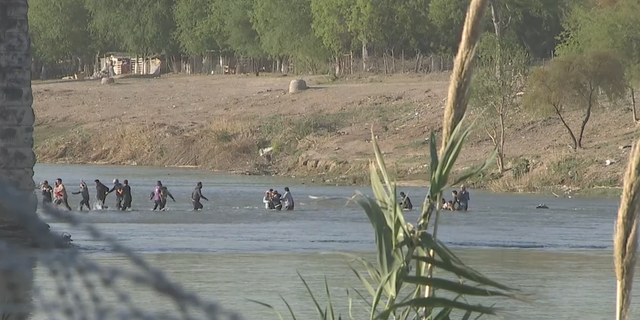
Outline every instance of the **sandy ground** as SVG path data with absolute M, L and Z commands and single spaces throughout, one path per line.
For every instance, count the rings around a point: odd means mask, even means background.
M 344 178 L 363 167 L 352 164 L 364 162 L 372 157 L 371 132 L 372 128 L 379 139 L 390 166 L 405 183 L 421 181 L 426 177 L 428 157 L 427 139 L 432 131 L 439 132 L 448 84 L 448 74 L 425 75 L 361 76 L 335 81 L 323 76 L 303 77 L 312 88 L 297 94 L 286 93 L 291 77 L 265 76 L 199 76 L 171 75 L 156 79 L 120 79 L 113 85 L 102 85 L 96 81 L 71 81 L 33 82 L 36 119 L 36 152 L 41 162 L 97 162 L 147 165 L 194 165 L 216 170 L 235 171 L 250 171 L 258 165 L 273 173 L 328 177 L 331 171 Z M 513 166 L 522 159 L 530 160 L 531 171 L 546 176 L 533 182 L 530 174 L 527 179 L 511 177 L 501 185 L 509 191 L 529 191 L 528 184 L 547 184 L 581 187 L 610 187 L 618 184 L 629 150 L 618 148 L 631 143 L 637 135 L 629 107 L 619 105 L 600 107 L 595 111 L 585 135 L 585 149 L 573 153 L 568 147 L 569 140 L 564 128 L 556 118 L 520 112 L 510 121 L 506 149 L 508 162 Z M 256 129 L 266 123 L 282 125 L 314 126 L 313 131 L 300 128 L 284 132 L 303 132 L 310 134 L 281 140 L 292 147 L 274 155 L 272 163 L 265 163 L 257 154 L 257 148 L 267 146 L 257 140 L 268 131 Z M 463 171 L 482 162 L 492 149 L 492 144 L 479 124 L 462 154 L 457 171 Z M 207 147 L 223 143 L 210 137 L 223 129 L 232 133 L 233 140 L 254 139 L 240 161 L 208 160 L 228 151 L 234 145 L 204 151 Z M 158 134 L 165 134 L 173 143 L 158 156 L 158 148 L 145 147 L 144 142 L 154 145 Z M 581 119 L 581 111 L 568 113 L 568 120 L 577 130 Z M 129 156 L 117 152 L 117 148 L 129 150 Z M 614 165 L 604 166 L 606 160 L 618 161 Z M 146 134 L 144 141 L 130 142 Z M 479 185 L 489 183 L 478 180 Z M 96 135 L 107 137 L 99 140 Z

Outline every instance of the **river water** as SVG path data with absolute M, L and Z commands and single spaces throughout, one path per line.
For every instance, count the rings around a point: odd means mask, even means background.
M 91 181 L 99 179 L 109 186 L 114 178 L 129 180 L 133 191 L 133 212 L 106 210 L 75 214 L 138 253 L 187 289 L 239 313 L 246 319 L 276 319 L 269 309 L 246 301 L 251 299 L 273 304 L 282 311 L 286 310 L 276 294 L 282 294 L 302 319 L 314 318 L 316 313 L 295 271 L 300 271 L 320 297 L 324 297 L 323 276 L 327 277 L 339 310 L 347 312 L 346 289 L 360 286 L 339 251 L 371 257 L 374 251 L 374 239 L 370 224 L 359 206 L 344 199 L 358 190 L 370 195 L 370 188 L 305 185 L 290 179 L 220 174 L 191 169 L 102 166 L 40 165 L 35 168 L 35 182 L 62 178 L 69 191 L 75 191 L 80 180 Z M 615 306 L 615 281 L 612 258 L 612 235 L 618 201 L 605 199 L 567 199 L 534 195 L 507 195 L 471 191 L 470 211 L 443 213 L 439 237 L 475 269 L 494 279 L 534 296 L 531 302 L 497 301 L 505 319 L 611 319 Z M 109 246 L 93 239 L 84 230 L 76 230 L 43 216 L 54 230 L 71 232 L 76 245 L 89 257 L 104 265 L 121 265 L 124 258 L 112 252 Z M 288 185 L 296 200 L 296 211 L 271 212 L 263 209 L 262 196 L 266 188 L 281 190 Z M 157 180 L 162 180 L 178 202 L 169 202 L 167 211 L 153 213 L 149 195 Z M 204 183 L 203 194 L 210 199 L 202 212 L 191 212 L 190 194 L 198 180 Z M 132 285 L 128 290 L 136 294 L 136 298 L 161 310 L 164 306 L 152 295 Z M 403 188 L 412 198 L 414 205 L 421 203 L 427 189 Z M 43 270 L 37 269 L 39 286 L 53 286 Z M 416 221 L 419 210 L 407 212 L 407 221 Z M 80 196 L 70 196 L 70 204 L 76 208 Z M 534 209 L 540 203 L 548 204 L 549 210 Z M 115 199 L 110 195 L 106 205 L 115 205 Z

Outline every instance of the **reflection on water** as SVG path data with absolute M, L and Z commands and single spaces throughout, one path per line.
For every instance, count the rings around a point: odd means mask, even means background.
M 269 177 L 230 176 L 193 170 L 90 166 L 40 166 L 36 167 L 36 181 L 62 177 L 71 191 L 81 179 L 88 181 L 98 178 L 106 183 L 116 178 L 130 180 L 134 193 L 134 211 L 125 213 L 113 211 L 96 211 L 76 214 L 146 257 L 156 266 L 195 292 L 240 312 L 248 319 L 269 317 L 271 312 L 244 300 L 254 299 L 282 306 L 275 293 L 282 293 L 305 318 L 312 318 L 315 313 L 296 274 L 297 269 L 309 280 L 311 286 L 323 296 L 322 275 L 326 274 L 342 309 L 346 314 L 345 289 L 360 285 L 344 263 L 344 258 L 331 252 L 372 252 L 374 248 L 370 224 L 358 206 L 345 200 L 312 200 L 309 195 L 332 198 L 351 196 L 356 189 L 368 193 L 367 188 L 296 185 L 294 181 Z M 605 319 L 613 315 L 615 282 L 611 254 L 613 225 L 617 208 L 617 201 L 593 199 L 565 199 L 532 195 L 497 195 L 471 190 L 470 212 L 445 212 L 442 217 L 441 239 L 461 253 L 471 266 L 500 281 L 535 295 L 534 303 L 517 305 L 509 301 L 499 303 L 507 309 L 507 319 Z M 45 217 L 56 230 L 71 232 L 79 248 L 93 258 L 107 264 L 122 263 L 105 244 L 93 240 L 82 230 L 70 229 Z M 261 200 L 264 190 L 270 188 L 282 189 L 288 185 L 296 198 L 296 212 L 273 212 L 263 210 Z M 165 212 L 151 212 L 148 196 L 156 180 L 163 180 L 178 201 Z M 204 182 L 203 194 L 211 199 L 202 212 L 191 212 L 189 198 L 196 181 Z M 419 204 L 426 189 L 402 188 Z M 130 287 L 137 298 L 154 303 L 154 295 L 141 293 L 142 288 Z M 407 213 L 407 221 L 416 221 L 417 211 Z M 534 209 L 538 203 L 548 204 L 549 210 Z M 47 285 L 46 278 L 41 276 L 41 285 Z

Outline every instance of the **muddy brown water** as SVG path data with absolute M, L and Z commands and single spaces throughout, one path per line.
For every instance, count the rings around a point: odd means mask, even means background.
M 314 319 L 317 313 L 295 271 L 302 273 L 320 298 L 324 297 L 323 276 L 327 276 L 337 310 L 348 316 L 346 290 L 360 285 L 338 251 L 374 257 L 373 231 L 365 215 L 358 205 L 341 198 L 351 196 L 357 190 L 370 194 L 367 187 L 340 187 L 304 185 L 290 179 L 219 174 L 191 169 L 101 166 L 37 165 L 34 179 L 38 182 L 62 177 L 70 191 L 75 191 L 80 180 L 91 181 L 97 178 L 109 186 L 114 178 L 130 180 L 134 194 L 133 211 L 125 213 L 109 210 L 74 213 L 135 251 L 187 289 L 240 314 L 247 319 L 277 319 L 270 311 L 246 300 L 253 299 L 276 305 L 284 314 L 286 309 L 276 294 L 283 294 L 301 319 Z M 615 305 L 615 281 L 612 258 L 612 234 L 618 203 L 608 199 L 567 199 L 534 195 L 492 194 L 471 190 L 470 212 L 446 212 L 443 217 L 439 237 L 474 268 L 496 280 L 532 295 L 532 301 L 526 303 L 493 299 L 504 311 L 503 318 L 511 319 L 611 319 Z M 102 242 L 91 239 L 88 234 L 43 216 L 54 230 L 71 232 L 75 243 L 86 256 L 105 265 L 124 265 L 124 258 Z M 296 210 L 292 212 L 274 212 L 263 209 L 262 196 L 266 189 L 273 188 L 281 190 L 289 185 L 296 200 Z M 156 180 L 161 180 L 177 199 L 163 212 L 152 212 L 149 197 Z M 131 286 L 124 288 L 143 303 L 152 305 L 160 311 L 171 306 L 158 302 L 157 297 L 146 288 Z M 203 194 L 210 198 L 202 212 L 191 212 L 190 193 L 198 180 L 204 183 Z M 412 198 L 414 205 L 421 204 L 426 188 L 403 188 Z M 43 268 L 37 268 L 37 283 L 44 288 L 55 287 Z M 364 318 L 365 309 L 362 303 L 355 303 L 353 311 L 357 318 Z M 419 210 L 407 212 L 407 221 L 415 221 Z M 80 196 L 71 196 L 70 201 L 76 208 Z M 547 204 L 548 210 L 534 209 L 540 203 Z M 113 206 L 115 199 L 110 195 L 106 203 Z M 635 294 L 632 310 L 640 300 Z

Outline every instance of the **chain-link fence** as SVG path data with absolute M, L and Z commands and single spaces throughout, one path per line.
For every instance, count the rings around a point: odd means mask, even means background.
M 36 197 L 16 190 L 0 178 L 0 286 L 0 320 L 7 320 L 35 318 L 40 319 L 240 319 L 239 315 L 224 309 L 218 304 L 205 300 L 168 279 L 162 271 L 153 267 L 140 256 L 123 246 L 115 239 L 104 234 L 91 224 L 84 223 L 70 213 L 57 210 L 51 206 L 45 206 L 41 209 L 46 215 L 73 228 L 86 231 L 92 239 L 108 244 L 112 251 L 127 260 L 127 265 L 109 266 L 99 263 L 70 243 L 63 237 L 49 231 L 49 226 L 40 220 L 34 210 L 36 206 Z M 146 290 L 152 295 L 153 303 L 149 305 L 149 300 L 139 301 L 137 294 Z M 134 295 L 127 288 L 136 287 Z

